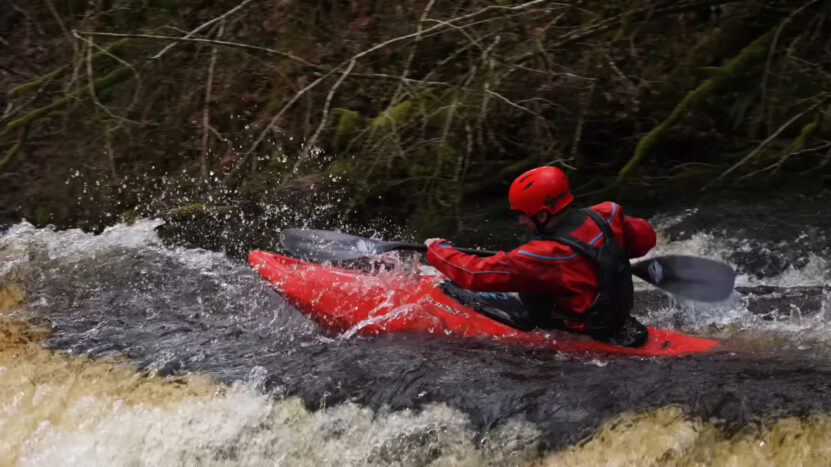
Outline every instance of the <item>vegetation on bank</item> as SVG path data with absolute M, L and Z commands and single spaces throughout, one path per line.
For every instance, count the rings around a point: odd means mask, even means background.
M 180 219 L 207 214 L 231 223 L 238 219 L 235 211 L 318 216 L 312 199 L 340 217 L 370 218 L 380 214 L 409 220 L 419 231 L 463 231 L 505 204 L 501 200 L 511 179 L 529 167 L 551 163 L 567 168 L 577 191 L 588 196 L 611 192 L 642 198 L 735 186 L 757 189 L 781 189 L 784 183 L 812 189 L 831 183 L 831 3 L 820 0 L 545 1 L 215 0 L 123 0 L 26 2 L 9 0 L 11 7 L 0 12 L 0 214 L 60 225 L 98 226 L 138 215 L 165 215 Z

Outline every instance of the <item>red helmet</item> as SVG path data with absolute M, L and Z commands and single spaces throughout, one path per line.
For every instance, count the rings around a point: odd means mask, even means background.
M 572 202 L 573 196 L 570 192 L 568 180 L 564 172 L 558 168 L 549 166 L 543 166 L 528 171 L 519 176 L 512 184 L 509 190 L 509 199 L 512 210 L 518 210 L 530 217 L 545 209 L 552 214 L 556 214 Z

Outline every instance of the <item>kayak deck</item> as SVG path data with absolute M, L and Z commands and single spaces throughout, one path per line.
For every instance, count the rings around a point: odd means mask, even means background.
M 330 334 L 369 335 L 391 332 L 418 332 L 463 337 L 491 337 L 503 342 L 518 343 L 572 353 L 624 354 L 650 356 L 670 356 L 704 351 L 717 345 L 718 341 L 658 328 L 649 328 L 649 339 L 643 347 L 630 348 L 594 341 L 586 336 L 560 331 L 520 331 L 495 321 L 456 301 L 442 291 L 436 276 L 389 274 L 372 274 L 320 265 L 261 250 L 254 250 L 249 255 L 248 262 L 290 302 Z

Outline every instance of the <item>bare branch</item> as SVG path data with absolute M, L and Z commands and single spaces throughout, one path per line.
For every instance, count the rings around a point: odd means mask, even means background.
M 267 53 L 296 61 L 306 66 L 318 69 L 323 69 L 318 65 L 313 64 L 303 59 L 292 54 L 274 49 L 247 44 L 241 43 L 209 39 L 148 34 L 130 34 L 88 31 L 79 31 L 78 34 L 89 36 L 131 38 L 161 40 L 165 40 L 175 42 L 182 42 L 199 43 L 251 50 L 254 50 Z M 150 57 L 155 58 L 156 56 Z
M 63 34 L 67 37 L 67 39 L 71 44 L 72 40 L 72 37 L 69 31 L 66 27 L 64 23 L 59 14 L 55 8 L 51 0 L 45 0 L 48 8 L 53 17 L 56 21 Z
M 215 23 L 223 20 L 248 5 L 253 0 L 244 0 L 235 7 L 229 10 L 225 13 L 204 23 L 196 28 L 192 30 L 180 39 L 188 39 L 200 31 Z M 151 57 L 153 60 L 161 58 L 165 53 L 176 45 L 178 41 L 177 42 L 173 42 Z
M 518 5 L 509 7 L 495 6 L 489 6 L 466 15 L 454 18 L 446 22 L 431 27 L 424 30 L 408 34 L 390 39 L 360 52 L 354 55 L 334 68 L 330 69 L 311 83 L 302 89 L 291 98 L 270 121 L 243 156 L 240 165 L 242 165 L 247 159 L 258 147 L 264 139 L 270 129 L 289 108 L 301 97 L 307 92 L 315 87 L 321 82 L 336 71 L 365 56 L 375 51 L 401 41 L 413 38 L 427 32 L 433 31 L 455 22 L 471 18 L 492 10 L 508 10 L 512 11 L 521 10 L 540 3 L 546 0 L 534 0 Z
M 455 23 L 478 16 L 487 12 L 495 10 L 504 10 L 515 11 L 522 10 L 541 3 L 545 2 L 545 0 L 532 0 L 532 1 L 509 7 L 492 5 L 481 9 L 474 12 L 447 20 L 423 30 L 418 31 L 413 33 L 393 38 L 369 48 L 353 56 L 352 59 L 357 59 L 375 51 L 388 46 L 394 43 L 409 39 L 441 29 L 451 26 Z M 566 4 L 557 4 L 564 6 Z
M 760 89 L 761 93 L 760 102 L 760 109 L 759 111 L 760 119 L 765 118 L 767 103 L 767 89 L 773 55 L 778 43 L 779 36 L 789 22 L 807 7 L 817 2 L 819 0 L 810 0 L 794 11 L 784 20 L 781 22 L 774 35 L 769 48 L 764 70 L 762 74 L 762 81 Z M 772 115 L 768 115 L 768 123 L 772 119 Z
M 320 72 L 333 72 L 337 69 L 331 69 L 318 65 L 314 64 L 292 54 L 278 50 L 249 44 L 201 38 L 185 38 L 174 36 L 168 36 L 148 34 L 138 34 L 116 33 L 89 31 L 77 31 L 78 35 L 109 37 L 175 41 L 207 44 L 232 48 L 237 48 L 263 52 L 274 55 L 290 59 Z M 447 83 L 437 81 L 421 80 L 386 74 L 378 73 L 352 73 L 349 77 L 359 78 L 393 80 L 403 82 L 406 84 L 416 84 L 449 87 Z
M 111 184 L 118 184 L 119 178 L 115 163 L 115 152 L 112 143 L 112 135 L 121 128 L 120 124 L 113 128 L 106 130 L 105 135 L 105 150 L 107 155 L 110 168 L 110 174 L 112 179 Z
M 826 142 L 826 143 L 799 151 L 784 155 L 781 159 L 770 165 L 761 169 L 751 172 L 736 179 L 737 182 L 750 178 L 764 172 L 771 170 L 775 172 L 791 157 L 827 148 L 831 148 L 831 142 Z
M 124 122 L 139 123 L 114 114 L 105 106 L 99 101 L 95 90 L 93 65 L 94 56 L 91 49 L 96 48 L 101 53 L 114 59 L 132 71 L 138 82 L 140 82 L 140 77 L 137 70 L 129 63 L 114 55 L 104 48 L 100 47 L 91 40 L 82 37 L 78 35 L 73 30 L 73 36 L 87 44 L 86 51 L 86 70 L 88 78 L 88 86 L 91 99 L 95 105 L 112 118 Z M 137 85 L 133 95 L 132 101 L 125 114 L 130 111 L 137 101 L 139 86 Z
M 210 104 L 212 97 L 212 88 L 217 57 L 217 48 L 213 47 L 209 64 L 203 108 L 203 116 L 202 121 L 203 125 L 202 146 L 202 153 L 200 161 L 200 168 L 202 177 L 204 181 L 208 182 L 208 151 L 210 120 Z M 224 32 L 225 24 L 224 18 L 219 24 L 219 29 L 216 35 L 217 38 L 220 38 Z
M 422 13 L 417 26 L 417 36 L 414 38 L 414 42 L 407 59 L 403 70 L 400 76 L 400 81 L 395 91 L 391 100 L 391 105 L 395 105 L 398 101 L 400 95 L 404 85 L 408 83 L 406 80 L 412 64 L 418 44 L 421 39 L 421 32 L 423 29 L 423 24 L 430 12 L 436 0 L 429 0 Z
M 242 156 L 237 164 L 232 171 L 228 174 L 227 178 L 231 177 L 240 169 L 244 166 L 248 159 L 256 150 L 274 126 L 288 109 L 307 92 L 311 89 L 315 87 L 321 82 L 334 73 L 335 69 L 328 71 L 300 90 L 274 115 Z
M 14 10 L 20 13 L 27 19 L 29 23 L 33 24 L 38 33 L 42 36 L 45 35 L 44 31 L 38 22 L 35 21 L 28 13 L 28 12 L 17 5 L 15 3 L 13 0 L 8 0 L 9 5 L 11 5 Z
M 544 117 L 534 111 L 512 101 L 503 95 L 489 89 L 485 89 L 486 94 L 491 95 L 501 100 L 509 105 L 529 114 L 537 118 L 544 119 Z
M 792 124 L 808 112 L 812 111 L 825 101 L 821 100 L 813 105 L 809 108 L 795 115 L 782 125 L 774 132 L 758 145 L 755 149 L 716 178 L 710 183 L 701 190 L 708 188 L 743 165 L 757 155 L 757 154 L 780 134 Z
M 333 86 L 332 87 L 327 95 L 323 109 L 320 123 L 312 137 L 307 141 L 301 156 L 295 164 L 294 168 L 296 169 L 299 163 L 308 156 L 309 153 L 317 142 L 318 137 L 325 127 L 328 121 L 329 109 L 334 95 L 337 89 L 348 75 L 356 64 L 356 60 L 352 60 Z
M 647 16 L 656 17 L 706 7 L 736 2 L 740 0 L 696 0 L 683 3 L 679 3 L 659 8 L 652 6 L 631 10 L 621 14 L 578 29 L 570 30 L 553 41 L 549 48 L 558 48 L 603 32 L 611 30 L 625 20 L 632 21 Z M 522 62 L 538 54 L 538 50 L 532 50 L 516 58 L 515 62 Z

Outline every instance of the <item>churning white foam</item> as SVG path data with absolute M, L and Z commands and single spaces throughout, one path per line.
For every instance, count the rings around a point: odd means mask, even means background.
M 66 408 L 75 424 L 56 426 L 44 420 L 26 443 L 19 459 L 20 466 L 129 465 L 310 465 L 468 465 L 503 464 L 533 457 L 533 451 L 539 432 L 533 425 L 520 421 L 511 422 L 490 432 L 479 442 L 465 415 L 442 404 L 428 405 L 421 410 L 375 411 L 353 403 L 346 403 L 309 412 L 297 398 L 275 400 L 242 384 L 236 384 L 224 393 L 213 396 L 192 397 L 161 405 L 127 405 L 119 402 L 88 398 L 78 400 Z

